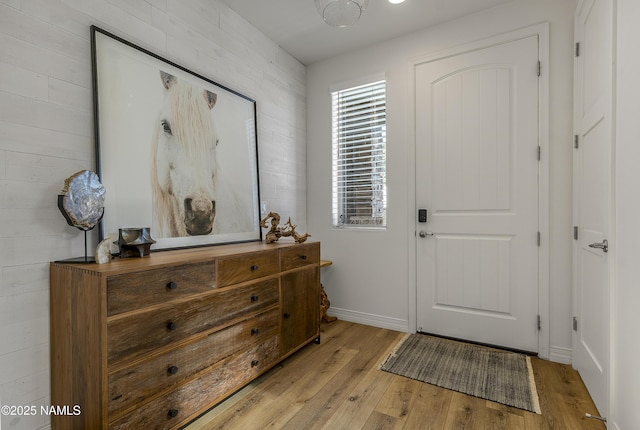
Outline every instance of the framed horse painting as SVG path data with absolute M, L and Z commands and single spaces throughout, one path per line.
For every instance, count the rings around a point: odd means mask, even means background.
M 106 191 L 104 216 L 100 226 L 100 239 L 111 238 L 117 242 L 120 228 L 150 227 L 156 250 L 261 240 L 259 201 L 256 106 L 254 100 L 97 27 L 91 26 L 97 171 Z

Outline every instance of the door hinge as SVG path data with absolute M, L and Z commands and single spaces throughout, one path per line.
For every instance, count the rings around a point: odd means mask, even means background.
M 541 75 L 541 61 L 538 61 L 537 68 L 537 76 L 540 77 Z
M 574 331 L 577 331 L 578 329 L 578 321 L 577 317 L 573 317 L 573 321 L 572 326 Z
M 537 233 L 537 244 L 539 248 L 541 245 L 541 234 L 539 230 Z
M 579 57 L 580 55 L 580 43 L 578 42 L 576 42 L 575 47 L 575 57 Z
M 537 160 L 540 161 L 541 159 L 541 147 L 542 146 L 538 145 L 537 152 Z
M 574 240 L 578 240 L 578 226 L 574 226 L 573 229 L 573 236 Z
M 579 148 L 579 137 L 578 135 L 574 135 L 574 148 L 577 149 Z
M 537 328 L 539 332 L 541 329 L 541 316 L 539 315 L 537 315 Z

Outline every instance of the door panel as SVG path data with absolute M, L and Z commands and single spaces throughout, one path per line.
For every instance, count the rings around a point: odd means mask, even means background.
M 490 236 L 479 237 L 444 235 L 437 235 L 436 240 L 436 273 L 438 277 L 436 284 L 438 307 L 442 308 L 447 306 L 453 308 L 509 314 L 511 304 L 509 285 L 510 272 L 511 238 Z
M 606 97 L 610 87 L 610 74 L 607 70 L 607 62 L 602 60 L 610 56 L 611 44 L 611 38 L 604 33 L 609 31 L 611 16 L 609 10 L 610 0 L 585 1 L 579 17 L 576 29 L 581 33 L 579 38 L 582 46 L 581 62 L 583 66 L 580 71 L 581 77 L 581 89 L 582 95 L 579 107 L 582 116 L 586 115 L 595 104 L 601 101 Z
M 577 228 L 577 239 L 574 246 L 574 315 L 577 319 L 577 325 L 573 340 L 573 365 L 579 372 L 601 415 L 606 416 L 608 412 L 609 384 L 609 335 L 610 253 L 588 245 L 601 243 L 609 237 L 612 202 L 611 161 L 612 143 L 612 63 L 613 59 L 612 36 L 612 0 L 587 0 L 579 3 L 575 19 L 575 39 L 580 45 L 580 51 L 575 61 L 574 120 L 575 133 L 578 137 L 578 145 L 574 154 L 574 224 Z
M 536 71 L 538 56 L 538 37 L 533 36 L 486 48 L 416 65 L 416 206 L 430 208 L 429 224 L 416 224 L 417 230 L 427 230 L 433 234 L 417 240 L 417 324 L 420 331 L 537 352 L 538 274 L 538 158 L 538 79 Z
M 510 98 L 509 90 L 511 70 L 507 69 L 482 67 L 458 72 L 433 84 L 433 107 L 439 107 L 433 113 L 435 176 L 435 204 L 439 211 L 467 211 L 508 210 L 510 206 L 510 170 L 509 161 L 511 154 L 510 139 L 508 127 L 510 114 Z

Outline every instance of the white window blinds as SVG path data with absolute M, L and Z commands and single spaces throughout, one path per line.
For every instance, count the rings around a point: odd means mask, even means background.
M 334 227 L 373 227 L 382 228 L 386 226 L 386 82 L 382 80 L 375 82 L 343 90 L 332 92 L 333 190 L 333 217 Z

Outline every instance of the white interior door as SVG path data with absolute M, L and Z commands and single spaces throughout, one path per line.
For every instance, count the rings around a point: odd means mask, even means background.
M 606 416 L 608 412 L 609 372 L 609 329 L 610 253 L 604 246 L 608 241 L 611 221 L 612 195 L 611 187 L 612 109 L 612 7 L 611 0 L 585 0 L 578 5 L 575 20 L 575 35 L 577 46 L 575 65 L 574 126 L 576 137 L 574 156 L 574 253 L 574 316 L 573 363 L 584 381 L 601 415 Z
M 416 205 L 428 210 L 427 224 L 416 221 L 416 231 L 421 235 L 416 239 L 417 323 L 418 331 L 530 351 L 538 352 L 538 171 L 539 167 L 538 112 L 538 39 L 537 35 L 415 65 L 416 113 Z

